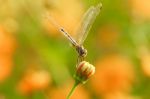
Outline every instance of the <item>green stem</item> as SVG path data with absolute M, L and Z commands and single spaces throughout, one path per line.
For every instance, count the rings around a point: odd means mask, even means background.
M 72 95 L 76 88 L 79 83 L 79 81 L 75 81 L 74 85 L 73 86 L 66 99 L 70 99 L 71 95 Z

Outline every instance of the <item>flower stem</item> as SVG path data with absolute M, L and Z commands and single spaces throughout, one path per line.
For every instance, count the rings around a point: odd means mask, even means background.
M 74 85 L 73 86 L 66 99 L 70 99 L 71 96 L 80 82 L 79 81 L 75 81 Z

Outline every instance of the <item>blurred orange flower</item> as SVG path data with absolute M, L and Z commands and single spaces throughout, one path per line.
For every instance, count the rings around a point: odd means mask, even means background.
M 52 98 L 53 99 L 66 99 L 67 96 L 69 92 L 72 87 L 73 83 L 72 82 L 68 82 L 65 86 L 57 87 L 58 88 L 55 87 L 51 89 L 50 88 L 49 95 L 50 99 Z M 88 93 L 84 88 L 82 88 L 84 87 L 79 85 L 76 89 L 75 91 L 71 97 L 71 99 L 90 99 Z
M 34 91 L 38 90 L 42 90 L 46 88 L 47 88 L 51 81 L 51 78 L 48 72 L 43 70 L 39 71 L 30 70 L 32 71 L 28 71 L 23 78 L 22 78 L 17 87 L 19 92 L 21 92 L 23 94 L 29 94 L 33 92 Z
M 77 26 L 82 15 L 84 11 L 83 6 L 80 0 L 57 0 L 54 2 L 52 2 L 52 9 L 51 9 L 47 12 L 50 12 L 50 14 L 56 21 L 57 22 L 63 27 L 70 33 L 73 34 L 74 32 L 74 30 Z M 54 36 L 59 35 L 61 35 L 59 34 L 61 33 L 57 34 L 58 32 L 58 31 L 55 27 L 51 22 L 47 22 L 47 20 L 44 20 L 44 25 L 49 32 L 50 30 L 51 35 L 56 35 Z
M 110 94 L 104 97 L 104 99 L 142 99 L 140 97 L 136 96 L 132 96 L 127 94 L 121 93 L 114 93 L 116 94 L 112 93 L 114 94 Z
M 106 96 L 113 93 L 123 92 L 127 92 L 129 91 L 134 80 L 134 73 L 131 62 L 126 58 L 121 55 L 117 54 L 113 54 L 111 55 L 105 56 L 104 58 L 97 61 L 96 66 L 96 72 L 94 76 L 91 81 L 92 81 L 92 85 L 95 91 L 99 94 Z
M 147 18 L 150 19 L 150 0 L 131 0 L 130 3 L 131 1 L 132 10 L 133 8 L 133 13 L 135 17 Z
M 6 32 L 4 28 L 1 26 L 0 27 L 0 56 L 5 55 L 3 56 L 7 56 L 12 55 L 16 47 L 16 43 L 14 38 L 11 34 L 10 36 L 10 33 Z
M 12 69 L 12 64 L 13 66 L 12 61 L 10 58 L 6 57 L 0 57 L 0 82 L 3 82 L 6 78 L 10 76 Z
M 1 25 L 0 27 L 0 82 L 4 81 L 11 73 L 13 64 L 13 54 L 15 50 L 16 46 L 16 43 L 14 37 L 13 37 L 7 32 L 5 30 Z
M 138 52 L 138 56 L 140 60 L 142 68 L 143 71 L 146 76 L 150 77 L 150 52 L 146 46 L 141 46 L 143 47 L 139 47 Z

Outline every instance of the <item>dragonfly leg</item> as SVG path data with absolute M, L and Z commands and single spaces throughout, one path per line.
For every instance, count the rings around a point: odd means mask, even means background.
M 78 66 L 80 62 L 84 61 L 84 57 L 78 56 L 77 60 L 77 64 Z

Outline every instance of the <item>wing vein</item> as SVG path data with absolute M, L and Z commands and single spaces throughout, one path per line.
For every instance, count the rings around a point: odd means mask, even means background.
M 96 6 L 95 7 L 93 6 L 90 7 L 83 16 L 83 17 L 80 24 L 78 29 L 77 30 L 77 43 L 78 41 L 79 45 L 82 45 L 86 38 L 88 34 L 90 29 L 96 18 L 99 13 L 102 6 L 101 2 L 100 4 L 99 4 Z

